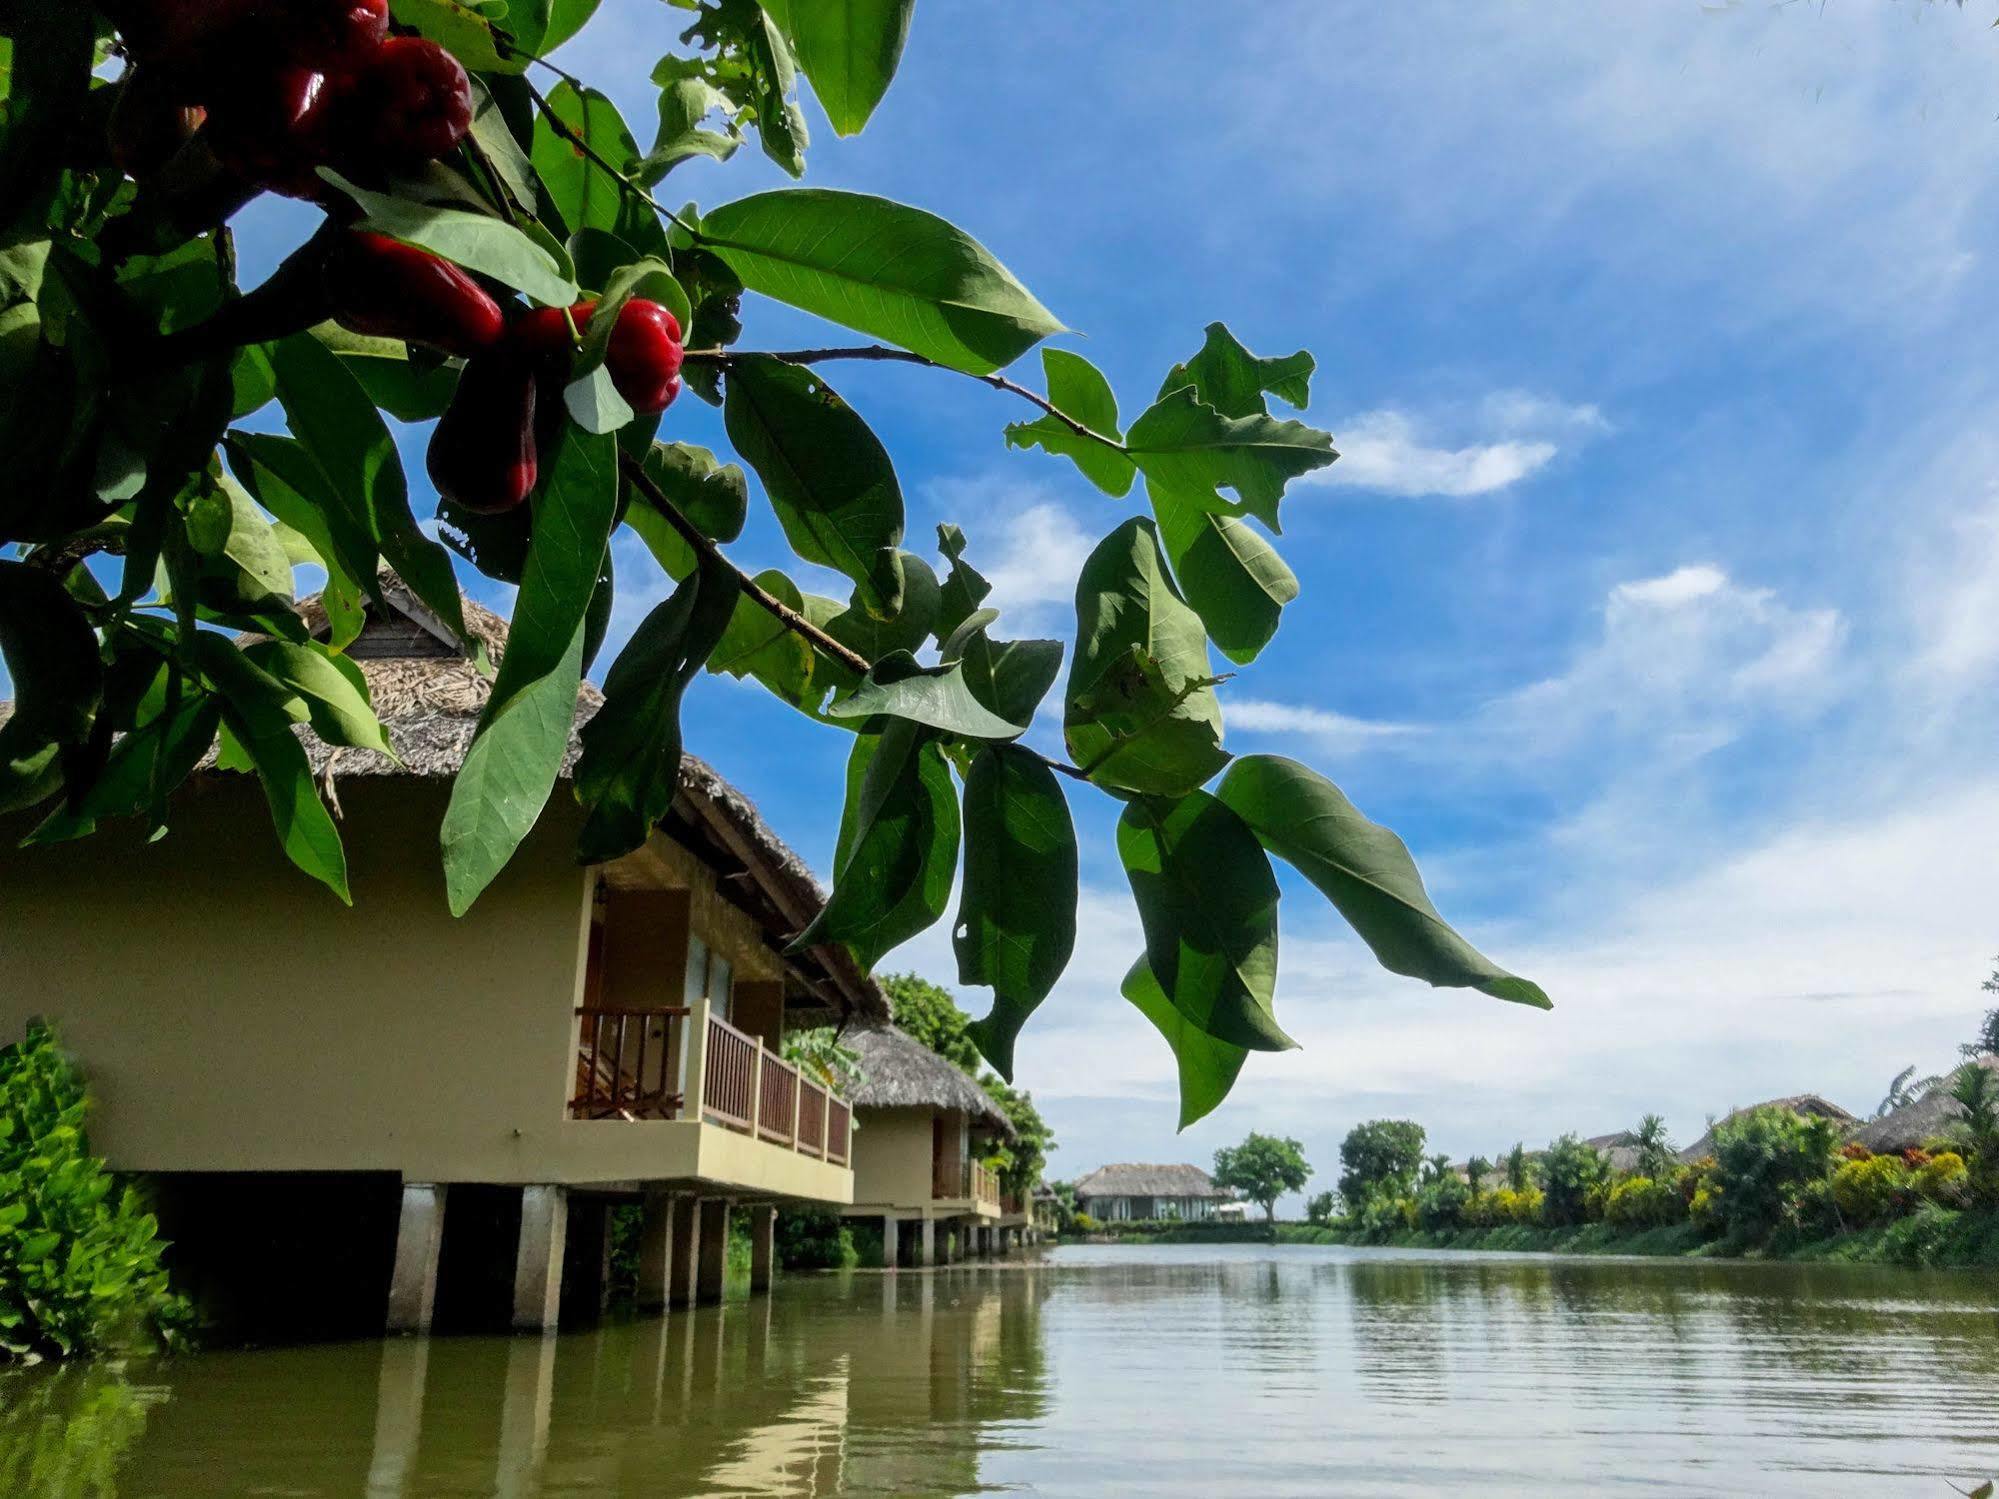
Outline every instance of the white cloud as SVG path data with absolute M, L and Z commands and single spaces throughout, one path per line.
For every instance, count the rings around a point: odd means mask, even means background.
M 1507 439 L 1452 448 L 1424 443 L 1410 417 L 1395 410 L 1378 410 L 1354 417 L 1335 427 L 1339 461 L 1323 472 L 1323 483 L 1403 496 L 1473 497 L 1506 488 L 1542 469 L 1559 452 L 1554 442 Z
M 1920 637 L 1917 665 L 1927 673 L 1957 686 L 1969 686 L 1999 668 L 1999 484 L 1987 489 L 1983 504 L 1945 525 L 1940 545 L 1923 553 L 1911 581 Z
M 989 605 L 1035 618 L 1050 606 L 1069 606 L 1074 599 L 1076 579 L 1095 542 L 1070 512 L 1054 502 L 1039 502 L 1005 519 L 989 538 L 982 557 L 974 553 L 973 559 L 992 585 Z
M 1264 700 L 1230 697 L 1226 703 L 1227 726 L 1231 731 L 1296 736 L 1310 740 L 1331 754 L 1421 733 L 1420 725 L 1362 719 L 1315 707 Z

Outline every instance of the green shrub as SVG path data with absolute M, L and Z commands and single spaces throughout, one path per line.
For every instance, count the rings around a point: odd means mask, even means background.
M 1100 1225 L 1091 1215 L 1083 1212 L 1078 1212 L 1073 1215 L 1072 1224 L 1075 1232 L 1083 1234 L 1091 1234 L 1099 1231 Z
M 861 1257 L 851 1225 L 837 1212 L 813 1209 L 780 1209 L 775 1219 L 774 1244 L 778 1265 L 783 1269 L 848 1269 L 860 1264 Z M 874 1246 L 876 1262 L 880 1260 L 879 1246 Z
M 1916 1201 L 1914 1174 L 1899 1155 L 1876 1155 L 1864 1160 L 1845 1160 L 1838 1166 L 1831 1178 L 1832 1197 L 1842 1217 L 1851 1224 L 1864 1225 L 1882 1223 L 1907 1213 Z
M 1420 1223 L 1415 1199 L 1384 1191 L 1367 1199 L 1358 1215 L 1358 1225 L 1363 1235 L 1371 1239 L 1383 1239 L 1415 1229 Z
M 1632 1176 L 1615 1184 L 1606 1196 L 1604 1217 L 1613 1224 L 1625 1228 L 1643 1228 L 1664 1226 L 1686 1220 L 1687 1206 L 1675 1182 L 1644 1176 Z
M 1312 1197 L 1307 1204 L 1307 1218 L 1310 1223 L 1323 1225 L 1330 1222 L 1334 1216 L 1335 1204 L 1335 1194 L 1331 1191 L 1324 1191 Z
M 1453 1174 L 1446 1173 L 1423 1188 L 1416 1199 L 1418 1221 L 1423 1229 L 1433 1232 L 1451 1232 L 1464 1226 L 1471 1193 L 1465 1182 Z
M 1571 1133 L 1555 1141 L 1540 1160 L 1544 1201 L 1542 1219 L 1552 1226 L 1575 1226 L 1601 1216 L 1611 1168 L 1606 1157 Z
M 145 1211 L 136 1189 L 120 1187 L 101 1161 L 89 1155 L 84 1130 L 87 1102 L 81 1077 L 45 1026 L 35 1025 L 23 1041 L 0 1049 L 0 1353 L 31 1359 L 92 1353 L 125 1347 L 174 1333 L 188 1322 L 188 1306 L 169 1291 L 155 1219 Z
M 1490 1215 L 1493 1226 L 1515 1224 L 1534 1226 L 1542 1221 L 1544 1195 L 1539 1189 L 1530 1186 L 1519 1190 L 1507 1187 L 1490 1194 Z
M 1762 1241 L 1782 1228 L 1799 1226 L 1798 1204 L 1808 1185 L 1830 1174 L 1837 1134 L 1830 1120 L 1800 1115 L 1779 1107 L 1762 1107 L 1742 1112 L 1714 1130 L 1714 1164 L 1708 1176 L 1718 1194 L 1721 1221 L 1731 1236 L 1747 1241 Z
M 1935 1153 L 1913 1176 L 1913 1186 L 1918 1195 L 1926 1201 L 1949 1207 L 1962 1206 L 1968 1198 L 1969 1170 L 1964 1158 L 1956 1152 L 1946 1150 Z

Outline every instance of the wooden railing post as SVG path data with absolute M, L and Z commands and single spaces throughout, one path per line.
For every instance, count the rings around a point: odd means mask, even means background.
M 707 998 L 697 998 L 691 1004 L 686 1022 L 684 1083 L 682 1091 L 687 1117 L 699 1122 L 704 1119 L 704 1093 L 707 1062 L 710 1007 Z
M 754 1050 L 752 1056 L 749 1119 L 749 1129 L 752 1140 L 760 1138 L 762 1127 L 761 1109 L 763 1085 L 765 1050 L 760 1037 L 753 1037 Z
M 800 1141 L 800 1128 L 802 1113 L 804 1107 L 805 1081 L 804 1074 L 800 1072 L 794 1084 L 792 1092 L 792 1114 L 789 1147 L 796 1152 Z

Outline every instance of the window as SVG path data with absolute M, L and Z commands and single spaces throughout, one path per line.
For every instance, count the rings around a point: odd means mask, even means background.
M 697 999 L 707 998 L 710 1002 L 714 1013 L 727 1022 L 732 1018 L 730 1001 L 732 980 L 732 966 L 726 958 L 714 953 L 700 937 L 690 932 L 684 988 L 684 1001 L 691 1006 Z

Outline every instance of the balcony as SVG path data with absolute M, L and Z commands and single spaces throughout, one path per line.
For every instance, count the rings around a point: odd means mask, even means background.
M 706 1000 L 688 1006 L 629 1008 L 579 1007 L 573 1093 L 566 1108 L 571 1121 L 649 1123 L 690 1137 L 656 1154 L 661 1165 L 644 1173 L 662 1178 L 689 1176 L 739 1188 L 832 1201 L 851 1201 L 851 1108 L 761 1042 L 713 1013 Z
M 975 1212 L 996 1216 L 1000 1213 L 1000 1191 L 997 1173 L 979 1162 L 966 1160 L 953 1161 L 947 1158 L 935 1161 L 933 1173 L 933 1197 L 940 1202 L 964 1202 Z

